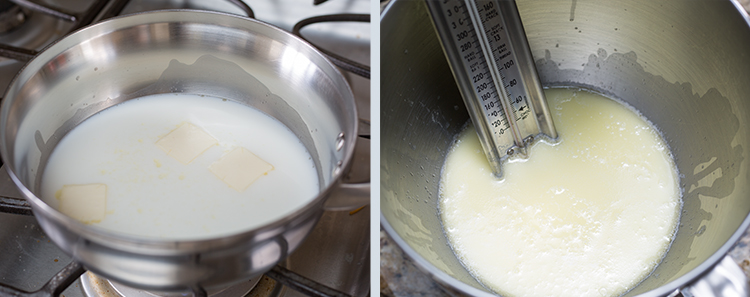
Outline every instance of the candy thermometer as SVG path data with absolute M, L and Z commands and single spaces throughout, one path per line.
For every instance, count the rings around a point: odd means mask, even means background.
M 527 147 L 542 136 L 552 141 L 558 137 L 551 117 L 515 2 L 507 0 L 426 0 L 427 6 L 458 86 L 493 172 L 498 177 L 502 177 L 501 164 L 510 157 L 528 158 Z

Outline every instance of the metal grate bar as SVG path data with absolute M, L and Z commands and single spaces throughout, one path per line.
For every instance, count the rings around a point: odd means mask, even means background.
M 95 18 L 104 8 L 109 0 L 98 0 L 88 8 L 72 28 L 69 33 L 75 31 L 92 23 Z
M 37 55 L 38 51 L 26 49 L 3 44 L 0 44 L 0 56 L 13 59 L 19 61 L 26 62 L 30 61 L 33 57 Z
M 0 213 L 8 213 L 24 215 L 33 215 L 32 210 L 30 204 L 26 200 L 14 198 L 4 197 L 0 197 Z
M 245 3 L 243 1 L 239 0 L 226 0 L 229 2 L 240 8 L 240 9 L 244 11 L 249 18 L 255 18 L 253 10 Z
M 303 293 L 309 296 L 324 297 L 351 297 L 349 295 L 326 286 L 304 277 L 285 268 L 277 265 L 270 271 L 265 273 L 265 275 L 301 293 Z
M 301 35 L 300 31 L 302 27 L 315 23 L 328 22 L 370 22 L 370 15 L 366 14 L 335 14 L 331 15 L 326 15 L 308 18 L 296 23 L 292 31 L 293 34 L 310 42 Z M 317 48 L 323 53 L 337 66 L 345 70 L 366 78 L 370 79 L 370 67 L 350 60 L 336 54 L 320 47 L 314 46 Z
M 9 0 L 12 2 L 20 6 L 28 9 L 34 11 L 42 13 L 61 19 L 72 22 L 78 21 L 78 17 L 76 14 L 64 10 L 59 8 L 55 8 L 51 7 L 28 0 Z
M 119 15 L 127 4 L 128 4 L 130 0 L 114 0 L 105 10 L 104 12 L 99 15 L 99 19 L 97 19 L 97 22 L 100 21 L 114 17 Z

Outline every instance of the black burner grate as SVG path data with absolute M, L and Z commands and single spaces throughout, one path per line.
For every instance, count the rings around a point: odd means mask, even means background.
M 324 15 L 305 19 L 294 25 L 292 33 L 308 41 L 300 32 L 302 28 L 308 25 L 325 22 L 370 22 L 370 15 L 366 14 L 334 14 L 332 15 Z M 316 47 L 324 54 L 337 66 L 343 69 L 368 79 L 370 78 L 370 67 L 345 58 L 316 45 Z

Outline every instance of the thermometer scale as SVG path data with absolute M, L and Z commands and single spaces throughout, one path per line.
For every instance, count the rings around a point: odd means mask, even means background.
M 527 147 L 541 136 L 554 140 L 558 137 L 553 124 L 515 2 L 506 0 L 426 0 L 427 6 L 467 109 L 478 133 L 479 138 L 494 174 L 501 178 L 501 163 L 510 157 L 528 158 Z

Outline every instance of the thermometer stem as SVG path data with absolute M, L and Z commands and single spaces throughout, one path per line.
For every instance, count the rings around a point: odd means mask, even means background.
M 499 94 L 499 100 L 506 117 L 508 126 L 511 131 L 515 145 L 519 148 L 515 153 L 521 153 L 524 157 L 526 154 L 524 140 L 515 118 L 509 96 L 504 86 L 505 82 L 494 57 L 486 31 L 484 29 L 479 10 L 478 5 L 476 0 L 466 0 L 467 11 L 469 15 L 480 46 L 485 54 L 484 59 L 489 67 L 489 71 L 495 88 Z
M 426 0 L 427 7 L 434 24 L 453 74 L 492 170 L 498 178 L 502 175 L 501 165 L 507 158 L 528 158 L 527 146 L 543 136 L 553 142 L 557 136 L 543 92 L 517 8 L 514 1 L 500 0 Z

